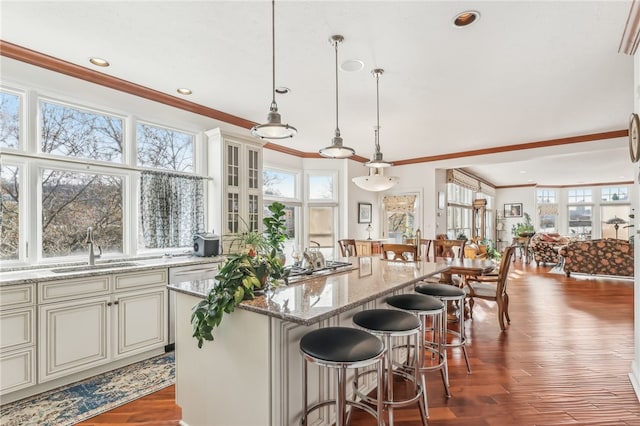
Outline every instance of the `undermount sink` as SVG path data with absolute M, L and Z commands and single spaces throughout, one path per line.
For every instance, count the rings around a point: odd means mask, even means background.
M 138 263 L 128 262 L 123 263 L 111 263 L 92 265 L 84 265 L 69 267 L 63 267 L 50 270 L 55 273 L 62 273 L 77 272 L 95 270 L 111 269 L 118 268 L 134 266 L 138 266 Z

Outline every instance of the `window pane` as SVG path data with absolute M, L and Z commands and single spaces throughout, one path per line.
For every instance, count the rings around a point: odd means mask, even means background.
M 555 190 L 550 190 L 544 189 L 546 190 L 538 190 L 537 193 L 537 203 L 540 204 L 557 203 L 556 199 L 557 195 Z
M 42 177 L 42 248 L 44 257 L 88 254 L 88 247 L 85 242 L 88 227 L 93 227 L 94 242 L 103 249 L 104 253 L 122 253 L 123 249 L 122 179 L 116 176 L 70 172 L 54 170 L 44 170 Z
M 193 153 L 194 139 L 193 135 L 145 124 L 138 124 L 136 130 L 137 152 L 137 164 L 140 166 L 171 170 L 183 172 L 193 172 Z
M 115 117 L 69 107 L 49 102 L 40 101 L 41 111 L 41 152 L 70 157 L 90 159 L 122 163 L 123 130 L 123 120 Z
M 0 148 L 8 148 L 15 149 L 19 148 L 20 122 L 20 110 L 21 98 L 17 95 L 5 92 L 0 92 Z
M 607 202 L 624 201 L 628 201 L 628 187 L 611 187 L 609 188 L 602 188 L 601 195 L 602 201 Z
M 601 207 L 601 215 L 603 223 L 602 226 L 602 233 L 601 238 L 616 238 L 624 240 L 629 240 L 629 230 L 628 225 L 629 223 L 630 205 L 609 205 Z
M 336 240 L 334 230 L 334 207 L 309 207 L 309 240 L 318 242 L 321 247 L 332 247 L 336 244 Z M 311 248 L 316 245 L 311 244 Z
M 287 238 L 284 243 L 284 247 L 283 252 L 286 258 L 286 264 L 293 264 L 296 260 L 294 254 L 295 251 L 301 251 L 300 243 L 298 240 L 296 229 L 296 212 L 298 208 L 293 206 L 285 205 L 284 213 L 285 213 L 284 219 L 285 221 Z M 273 214 L 268 209 L 271 203 L 267 204 L 264 204 L 263 217 L 269 217 Z
M 333 192 L 333 175 L 310 175 L 309 178 L 309 200 L 333 200 L 334 197 Z
M 1 192 L 0 217 L 0 260 L 7 260 L 18 259 L 19 255 L 19 195 L 18 191 L 19 177 L 19 168 L 14 166 L 0 165 Z
M 574 189 L 568 191 L 568 203 L 585 202 L 592 202 L 592 193 L 591 189 Z
M 265 169 L 263 172 L 263 192 L 264 196 L 269 197 L 296 198 L 295 182 L 296 175 L 293 173 L 288 173 L 280 171 L 270 170 Z
M 590 239 L 592 230 L 592 206 L 572 206 L 568 208 L 569 216 L 569 231 L 572 236 L 582 239 Z

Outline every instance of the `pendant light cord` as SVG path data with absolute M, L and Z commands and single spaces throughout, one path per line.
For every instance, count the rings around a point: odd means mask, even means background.
M 275 98 L 275 0 L 272 0 L 272 109 L 275 105 L 276 110 L 277 108 Z
M 338 43 L 340 43 L 336 40 L 334 41 L 335 51 L 335 70 L 336 92 L 336 128 L 335 130 L 336 136 L 340 136 L 340 131 L 338 123 L 338 116 L 339 118 L 338 109 L 339 109 L 338 102 Z
M 376 81 L 376 102 L 377 120 L 377 124 L 375 130 L 375 140 L 374 138 L 375 143 L 376 153 L 380 153 L 379 136 L 379 131 L 380 127 L 379 120 L 379 73 L 377 72 L 375 73 Z

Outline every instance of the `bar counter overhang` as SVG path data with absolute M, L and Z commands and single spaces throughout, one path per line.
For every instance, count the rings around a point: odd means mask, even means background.
M 214 279 L 169 284 L 169 288 L 176 292 L 176 403 L 182 408 L 183 424 L 191 426 L 209 425 L 242 426 L 286 425 L 299 424 L 302 410 L 302 367 L 298 344 L 301 337 L 313 329 L 330 326 L 352 326 L 352 316 L 363 309 L 386 308 L 385 300 L 389 295 L 411 292 L 417 281 L 447 270 L 449 266 L 444 262 L 402 262 L 388 261 L 375 257 L 349 258 L 355 268 L 330 275 L 315 277 L 273 290 L 252 300 L 243 302 L 232 314 L 224 316 L 221 324 L 214 332 L 215 340 L 198 349 L 196 340 L 192 337 L 191 310 L 214 284 Z M 329 374 L 325 371 L 322 375 L 315 369 L 310 369 L 309 374 L 309 401 L 327 398 Z M 314 425 L 332 424 L 331 411 L 327 408 L 314 411 L 308 422 Z M 372 389 L 373 379 L 361 382 L 362 391 Z

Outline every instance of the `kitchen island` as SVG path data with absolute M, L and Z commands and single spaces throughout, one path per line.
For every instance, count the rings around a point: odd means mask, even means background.
M 299 424 L 302 407 L 302 363 L 298 344 L 301 337 L 313 329 L 330 326 L 352 326 L 352 316 L 360 310 L 386 306 L 384 301 L 389 295 L 412 291 L 415 282 L 448 269 L 446 263 L 422 262 L 396 262 L 383 260 L 377 257 L 349 258 L 355 268 L 330 275 L 315 277 L 273 290 L 252 300 L 243 302 L 235 312 L 224 316 L 222 323 L 214 332 L 215 340 L 198 349 L 190 321 L 192 307 L 200 301 L 214 284 L 215 280 L 204 280 L 170 283 L 169 288 L 176 292 L 176 401 L 182 409 L 183 424 L 192 426 L 201 425 L 260 425 L 290 425 Z M 312 367 L 309 371 L 309 400 L 326 399 L 328 373 Z M 308 424 L 325 425 L 332 424 L 331 412 L 327 407 L 313 412 Z M 362 381 L 362 390 L 367 391 L 374 384 L 370 381 Z

